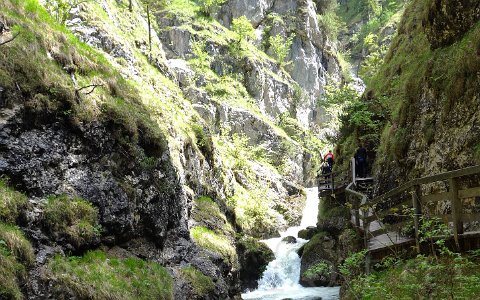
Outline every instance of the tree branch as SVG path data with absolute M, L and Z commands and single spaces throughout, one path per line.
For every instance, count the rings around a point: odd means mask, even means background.
M 18 33 L 16 34 L 10 39 L 3 42 L 0 42 L 0 46 L 4 45 L 16 39 L 20 34 L 21 33 Z
M 94 90 L 98 87 L 103 86 L 103 84 L 92 84 L 90 85 L 89 85 L 76 89 L 76 93 L 78 93 L 83 90 L 85 89 L 92 88 L 89 92 L 85 93 L 85 95 L 88 95 L 94 92 Z

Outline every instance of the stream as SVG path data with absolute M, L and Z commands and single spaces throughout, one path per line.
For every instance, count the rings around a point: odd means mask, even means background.
M 303 287 L 299 284 L 301 260 L 296 251 L 309 241 L 298 238 L 298 232 L 310 226 L 316 226 L 319 200 L 317 188 L 311 188 L 307 190 L 307 200 L 303 212 L 300 226 L 290 227 L 284 232 L 279 233 L 282 237 L 263 240 L 273 251 L 276 259 L 269 263 L 262 277 L 259 281 L 258 289 L 242 294 L 242 299 L 267 300 L 281 300 L 285 299 L 300 300 L 334 300 L 339 299 L 339 287 L 317 287 L 309 288 Z M 282 241 L 283 237 L 292 236 L 297 238 L 296 243 L 287 243 Z

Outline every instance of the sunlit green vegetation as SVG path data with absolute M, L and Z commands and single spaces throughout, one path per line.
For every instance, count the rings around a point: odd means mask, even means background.
M 232 241 L 224 235 L 215 233 L 215 232 L 205 227 L 201 226 L 196 226 L 190 229 L 190 234 L 193 240 L 201 247 L 217 253 L 222 255 L 225 261 L 233 265 L 237 259 L 237 255 Z
M 131 258 L 121 259 L 109 256 L 101 251 L 91 251 L 80 257 L 68 257 L 56 256 L 48 263 L 48 270 L 51 276 L 51 281 L 55 289 L 59 293 L 58 297 L 65 297 L 69 294 L 62 294 L 62 291 L 69 291 L 76 297 L 84 299 L 173 299 L 173 282 L 172 278 L 165 268 L 154 262 L 149 262 L 136 258 Z
M 26 239 L 23 233 L 16 227 L 0 223 L 0 299 L 23 299 L 21 288 L 27 277 L 27 268 L 33 264 L 35 258 L 31 244 Z

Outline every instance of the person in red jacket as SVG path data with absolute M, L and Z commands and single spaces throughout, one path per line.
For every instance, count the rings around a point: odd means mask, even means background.
M 324 156 L 324 161 L 327 162 L 330 168 L 331 169 L 332 169 L 334 161 L 334 156 L 332 152 L 332 150 L 328 150 L 330 151 Z

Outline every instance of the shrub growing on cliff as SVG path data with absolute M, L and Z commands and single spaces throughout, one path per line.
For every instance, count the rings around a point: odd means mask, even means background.
M 219 9 L 219 7 L 227 0 L 197 0 L 198 5 L 199 4 L 201 12 L 202 12 L 206 15 L 209 16 Z
M 76 298 L 82 299 L 173 299 L 173 280 L 165 268 L 154 262 L 149 262 L 136 258 L 119 259 L 107 256 L 104 252 L 98 251 L 87 252 L 83 257 L 65 257 L 57 256 L 50 260 L 48 264 L 48 269 L 50 280 L 54 287 L 58 298 L 67 297 L 72 293 Z
M 50 196 L 44 210 L 42 222 L 44 227 L 50 234 L 54 238 L 58 241 L 65 239 L 69 243 L 78 248 L 88 245 L 97 241 L 100 235 L 100 226 L 98 223 L 98 211 L 92 204 L 80 198 L 71 198 L 65 195 L 59 196 Z
M 280 35 L 271 36 L 269 39 L 269 43 L 276 59 L 278 63 L 280 66 L 284 66 L 289 64 L 291 62 L 287 62 L 286 59 L 290 51 L 291 46 L 292 46 L 294 35 L 292 34 L 291 36 L 285 39 Z
M 14 190 L 9 187 L 5 178 L 0 178 L 0 221 L 12 224 L 16 223 L 19 218 L 25 211 L 28 208 L 29 204 L 27 197 L 25 195 Z

